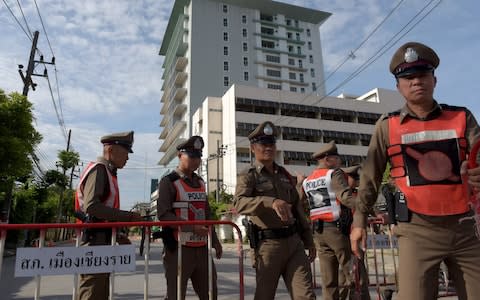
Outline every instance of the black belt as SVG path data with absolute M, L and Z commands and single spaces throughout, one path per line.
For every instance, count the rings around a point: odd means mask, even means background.
M 270 239 L 277 239 L 286 238 L 290 236 L 291 236 L 297 232 L 297 229 L 295 225 L 291 225 L 291 226 L 283 228 L 267 229 L 259 230 L 258 232 L 258 236 L 259 240 Z

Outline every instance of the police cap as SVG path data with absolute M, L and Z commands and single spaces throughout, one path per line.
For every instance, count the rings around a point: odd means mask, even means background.
M 408 42 L 400 47 L 394 54 L 390 63 L 390 72 L 398 78 L 407 76 L 415 73 L 432 71 L 438 67 L 440 60 L 434 50 L 423 44 L 416 42 Z
M 262 144 L 275 144 L 276 142 L 276 138 L 278 134 L 278 130 L 277 129 L 273 123 L 269 121 L 267 121 L 258 125 L 256 129 L 250 133 L 248 137 L 250 141 L 251 144 L 257 143 Z
M 323 158 L 329 155 L 339 155 L 338 152 L 335 141 L 334 142 L 333 140 L 328 143 L 324 145 L 315 153 L 312 156 L 313 159 L 318 160 Z
M 126 132 L 114 133 L 107 135 L 103 136 L 100 140 L 103 145 L 118 145 L 122 146 L 127 149 L 129 153 L 133 153 L 132 148 L 132 147 L 134 140 L 134 133 L 133 131 L 130 131 Z
M 186 153 L 189 157 L 198 158 L 202 157 L 202 150 L 204 147 L 204 142 L 202 137 L 197 135 L 193 136 L 192 136 L 187 140 L 177 145 L 177 150 L 183 153 Z

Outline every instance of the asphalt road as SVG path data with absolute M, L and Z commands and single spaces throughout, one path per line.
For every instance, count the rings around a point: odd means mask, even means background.
M 219 299 L 239 299 L 240 290 L 239 283 L 239 258 L 235 244 L 224 244 L 224 254 L 221 260 L 215 260 L 218 276 Z M 34 299 L 35 283 L 34 278 L 13 278 L 14 270 L 15 256 L 4 257 L 1 274 L 0 287 L 0 299 Z M 135 273 L 119 273 L 115 275 L 115 299 L 125 300 L 144 299 L 144 259 L 137 252 L 136 269 Z M 162 242 L 152 243 L 149 268 L 149 288 L 148 299 L 164 299 L 166 292 L 166 283 L 161 258 Z M 72 299 L 73 275 L 63 275 L 59 276 L 46 276 L 41 278 L 40 296 L 44 300 L 61 300 Z M 245 299 L 253 299 L 255 284 L 255 275 L 250 263 L 250 259 L 248 255 L 243 259 L 244 267 Z M 290 298 L 282 280 L 280 280 L 275 299 L 285 300 Z M 186 299 L 198 299 L 193 292 L 193 288 L 189 285 Z M 373 286 L 371 291 L 372 300 L 379 298 Z M 318 299 L 322 299 L 321 288 L 315 288 Z M 320 284 L 320 275 L 317 270 L 315 281 Z M 457 297 L 447 297 L 441 299 L 457 299 Z

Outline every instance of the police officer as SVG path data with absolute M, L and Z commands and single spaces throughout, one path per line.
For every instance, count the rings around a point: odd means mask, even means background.
M 204 180 L 194 172 L 200 166 L 204 142 L 201 136 L 193 136 L 177 146 L 179 163 L 177 169 L 161 179 L 158 186 L 159 198 L 157 202 L 157 213 L 158 219 L 164 221 L 171 220 L 206 220 L 211 216 Z M 180 239 L 182 244 L 181 295 L 180 299 L 185 299 L 186 290 L 188 279 L 191 279 L 192 285 L 200 300 L 209 300 L 208 263 L 209 256 L 207 246 L 208 227 L 203 225 L 194 225 L 192 226 L 182 226 L 180 238 L 176 228 L 164 231 L 164 246 L 163 261 L 165 269 L 165 275 L 167 282 L 167 296 L 169 300 L 177 300 L 177 283 L 178 255 L 177 244 Z M 212 244 L 216 251 L 217 260 L 222 257 L 222 247 L 212 226 Z M 214 264 L 212 263 L 213 300 L 217 298 L 217 276 Z
M 316 299 L 312 287 L 312 277 L 309 263 L 315 258 L 316 252 L 313 243 L 311 229 L 302 207 L 296 188 L 296 182 L 286 169 L 275 163 L 277 129 L 272 122 L 263 122 L 248 137 L 251 144 L 250 149 L 256 158 L 253 166 L 238 174 L 234 205 L 239 214 L 250 216 L 251 226 L 255 229 L 249 236 L 250 240 L 256 240 L 253 244 L 254 258 L 254 266 L 256 273 L 256 287 L 254 299 L 261 300 L 274 299 L 279 278 L 282 276 L 292 299 Z M 305 252 L 306 248 L 309 252 L 308 257 Z
M 480 292 L 480 242 L 475 235 L 474 222 L 471 218 L 472 212 L 469 206 L 467 194 L 467 185 L 462 183 L 461 164 L 474 143 L 480 139 L 480 127 L 472 114 L 466 107 L 455 107 L 438 103 L 432 96 L 437 82 L 434 72 L 440 61 L 434 50 L 423 44 L 411 41 L 401 46 L 393 55 L 390 65 L 390 72 L 395 76 L 398 90 L 406 100 L 405 106 L 401 109 L 383 116 L 377 122 L 360 179 L 359 196 L 351 234 L 352 250 L 358 255 L 360 241 L 365 245 L 365 232 L 366 214 L 377 198 L 382 178 L 387 162 L 391 164 L 391 175 L 395 180 L 395 184 L 404 195 L 404 199 L 398 203 L 396 218 L 398 225 L 393 228 L 398 237 L 399 247 L 399 294 L 397 300 L 424 300 L 436 299 L 438 282 L 439 265 L 443 259 L 453 275 L 456 289 L 459 299 L 477 299 Z M 479 172 L 479 167 L 470 173 Z M 472 176 L 471 181 L 479 180 Z
M 352 290 L 353 282 L 350 271 L 351 249 L 348 236 L 351 222 L 351 212 L 349 208 L 354 208 L 354 198 L 352 194 L 352 189 L 348 186 L 346 174 L 340 169 L 341 161 L 335 142 L 331 141 L 324 145 L 311 157 L 318 162 L 316 169 L 303 181 L 302 198 L 307 196 L 310 206 L 310 216 L 314 229 L 313 235 L 319 257 L 322 279 L 322 293 L 323 299 L 329 300 L 346 299 Z M 339 277 L 344 281 L 345 285 L 339 286 Z M 343 276 L 339 276 L 339 266 L 341 271 Z
M 364 253 L 362 253 L 362 258 L 353 263 L 355 263 L 357 267 L 357 271 L 359 276 L 360 291 L 359 289 L 360 294 L 358 298 L 353 297 L 353 299 L 364 300 L 370 300 L 369 287 L 369 278 L 367 270 L 364 263 Z M 346 173 L 348 186 L 352 189 L 352 193 L 355 198 L 358 192 L 359 180 L 360 173 L 361 169 L 361 165 L 353 165 L 353 166 L 341 168 L 345 175 Z M 340 276 L 339 281 L 340 285 L 345 285 L 347 281 L 342 272 L 340 272 Z
M 142 221 L 142 217 L 137 213 L 120 210 L 120 204 L 119 189 L 117 181 L 117 170 L 123 168 L 127 162 L 129 153 L 133 153 L 132 148 L 134 137 L 134 131 L 115 133 L 104 136 L 100 140 L 103 145 L 103 156 L 98 158 L 96 162 L 90 162 L 84 170 L 81 176 L 76 192 L 75 209 L 87 217 L 82 221 L 95 222 L 103 222 L 110 221 L 115 222 L 138 221 Z M 104 273 L 100 274 L 80 274 L 79 295 L 78 299 L 82 300 L 89 299 L 109 299 L 109 273 Z M 88 229 L 83 232 L 83 236 L 84 244 L 90 246 L 111 244 L 111 229 Z M 117 235 L 117 243 L 130 243 L 127 237 L 123 235 Z

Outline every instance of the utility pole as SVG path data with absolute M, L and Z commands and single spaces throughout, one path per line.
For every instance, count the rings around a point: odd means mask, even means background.
M 62 215 L 63 208 L 63 204 L 64 192 L 65 188 L 62 184 L 61 188 L 58 206 L 57 221 L 57 223 L 60 223 Z M 66 151 L 69 152 L 70 143 L 71 137 L 71 128 L 68 133 L 68 137 Z M 63 170 L 63 177 L 66 177 L 66 171 L 65 166 L 62 166 Z
M 217 165 L 216 186 L 216 203 L 220 202 L 219 201 L 220 191 L 220 177 L 219 179 L 220 173 L 220 158 L 222 158 L 224 156 L 225 152 L 224 152 L 227 148 L 228 147 L 224 145 L 220 145 L 220 141 L 218 139 L 217 141 L 217 152 L 215 156 L 217 160 Z

